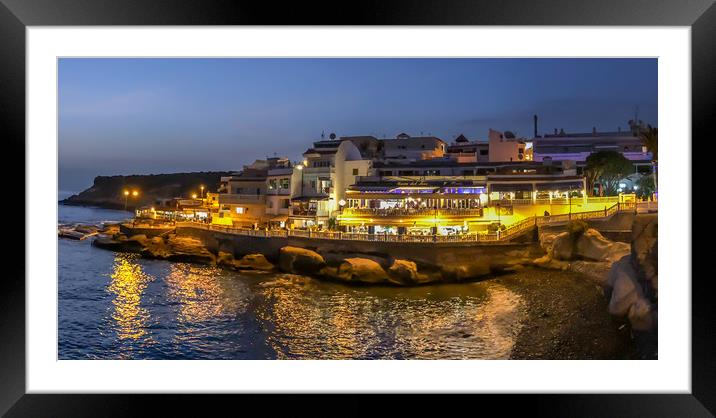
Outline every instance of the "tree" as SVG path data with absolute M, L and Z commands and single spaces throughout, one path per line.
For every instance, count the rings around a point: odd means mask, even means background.
M 642 143 L 652 155 L 652 175 L 653 179 L 654 191 L 656 191 L 657 179 L 656 170 L 657 166 L 658 154 L 658 128 L 647 125 L 646 127 L 639 130 L 638 135 Z
M 646 198 L 651 197 L 655 190 L 653 179 L 653 176 L 643 175 L 637 180 L 636 184 L 637 188 L 636 193 L 639 198 Z
M 624 178 L 633 172 L 633 164 L 619 152 L 613 151 L 600 151 L 591 154 L 586 158 L 585 174 L 587 181 L 589 190 L 593 191 L 595 183 L 599 183 L 602 187 L 602 193 L 608 195 L 616 195 L 619 182 Z

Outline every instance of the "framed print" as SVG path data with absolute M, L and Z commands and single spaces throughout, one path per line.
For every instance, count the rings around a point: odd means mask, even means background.
M 11 416 L 138 414 L 146 401 L 176 404 L 184 414 L 210 414 L 205 397 L 188 410 L 180 394 L 470 394 L 469 403 L 484 402 L 512 410 L 519 402 L 544 415 L 631 416 L 712 415 L 716 406 L 709 282 L 693 272 L 692 219 L 692 150 L 709 151 L 691 138 L 706 137 L 714 106 L 713 56 L 716 9 L 710 1 L 672 2 L 552 3 L 374 3 L 268 7 L 253 3 L 45 2 L 2 0 L 2 116 L 10 155 L 26 155 L 12 172 L 24 172 L 25 200 L 10 198 L 9 237 L 25 235 L 25 261 L 12 261 L 2 301 L 2 411 Z M 333 397 L 359 411 L 369 399 Z M 300 405 L 307 397 L 293 397 L 290 405 Z

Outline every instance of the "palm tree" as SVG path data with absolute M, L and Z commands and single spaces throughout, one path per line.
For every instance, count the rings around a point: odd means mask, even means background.
M 646 128 L 640 129 L 638 135 L 642 143 L 646 148 L 648 152 L 652 153 L 652 171 L 654 186 L 655 191 L 658 190 L 657 185 L 657 178 L 656 174 L 658 157 L 658 128 L 647 125 Z

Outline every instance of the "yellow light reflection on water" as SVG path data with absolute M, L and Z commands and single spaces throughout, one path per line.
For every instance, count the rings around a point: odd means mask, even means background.
M 135 262 L 138 256 L 127 254 L 118 254 L 115 259 L 110 285 L 107 290 L 115 295 L 111 317 L 115 322 L 119 340 L 130 339 L 138 339 L 146 335 L 146 327 L 149 317 L 148 311 L 140 306 L 142 294 L 153 277 L 143 272 L 140 265 Z
M 353 288 L 337 285 L 318 284 L 311 279 L 285 275 L 271 282 L 262 283 L 263 302 L 256 309 L 257 318 L 271 324 L 266 341 L 280 359 L 308 358 L 333 359 L 367 358 L 377 355 L 389 358 L 508 358 L 513 346 L 521 317 L 519 311 L 521 301 L 517 295 L 498 285 L 479 284 L 407 289 L 381 288 Z M 471 296 L 455 296 L 455 286 L 463 286 L 462 290 Z
M 216 268 L 186 264 L 172 264 L 170 273 L 165 278 L 168 288 L 168 299 L 178 302 L 180 308 L 177 319 L 181 322 L 190 323 L 203 322 L 222 315 L 228 312 L 235 312 L 240 301 L 226 295 L 218 280 L 219 272 Z

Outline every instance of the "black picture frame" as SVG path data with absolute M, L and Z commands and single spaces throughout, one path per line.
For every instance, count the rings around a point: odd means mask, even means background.
M 25 26 L 120 25 L 253 25 L 276 24 L 307 25 L 567 25 L 690 26 L 692 39 L 692 137 L 707 140 L 716 114 L 716 7 L 711 0 L 594 1 L 560 0 L 549 1 L 509 0 L 484 2 L 463 0 L 421 2 L 402 1 L 322 2 L 295 2 L 284 5 L 260 1 L 84 0 L 0 0 L 0 116 L 6 160 L 14 160 L 12 182 L 17 184 L 17 172 L 24 173 L 25 137 Z M 525 407 L 531 414 L 557 416 L 713 416 L 716 410 L 716 337 L 710 275 L 692 276 L 692 390 L 690 394 L 510 395 L 484 395 L 445 402 L 441 413 L 447 416 L 463 406 L 478 411 L 488 411 L 496 405 L 503 414 Z M 142 415 L 150 411 L 146 403 L 161 404 L 163 416 L 175 409 L 183 415 L 208 415 L 227 404 L 242 404 L 242 410 L 248 411 L 246 395 L 179 399 L 179 395 L 43 395 L 25 394 L 25 266 L 17 254 L 8 262 L 0 296 L 0 412 L 12 416 L 117 416 Z M 305 407 L 318 414 L 335 412 L 331 406 L 325 408 L 312 396 L 275 401 L 270 394 L 251 401 L 263 406 L 296 408 Z M 341 405 L 341 413 L 370 415 L 379 399 L 333 397 L 331 401 Z M 408 406 L 419 407 L 442 402 L 424 397 L 387 401 L 402 411 Z M 26 231 L 16 216 L 4 227 L 18 249 Z M 703 251 L 692 245 L 694 252 Z

